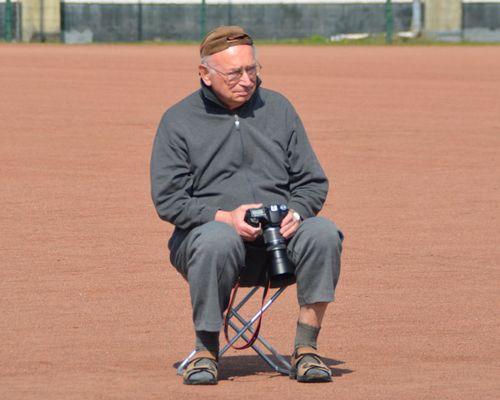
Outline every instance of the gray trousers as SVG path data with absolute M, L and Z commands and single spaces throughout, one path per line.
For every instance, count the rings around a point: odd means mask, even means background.
M 268 255 L 265 248 L 251 243 L 244 242 L 232 227 L 224 223 L 213 221 L 188 231 L 176 230 L 169 242 L 171 262 L 189 283 L 195 330 L 200 331 L 219 332 L 223 323 L 223 314 L 228 305 L 232 288 L 239 279 L 246 286 L 261 284 Z M 300 306 L 320 302 L 332 302 L 335 297 L 335 290 L 339 277 L 343 235 L 330 220 L 320 217 L 312 217 L 302 222 L 294 236 L 290 240 L 287 247 L 288 257 L 295 265 L 298 302 Z

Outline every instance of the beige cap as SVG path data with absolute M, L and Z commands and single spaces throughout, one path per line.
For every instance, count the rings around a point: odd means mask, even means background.
M 203 57 L 208 56 L 227 49 L 227 48 L 238 45 L 252 45 L 254 40 L 239 26 L 219 26 L 207 34 L 201 43 L 200 48 L 200 56 Z

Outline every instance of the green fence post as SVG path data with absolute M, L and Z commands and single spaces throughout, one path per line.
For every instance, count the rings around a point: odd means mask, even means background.
M 227 25 L 232 26 L 233 24 L 232 20 L 233 22 L 232 7 L 232 0 L 229 0 L 228 2 L 228 6 Z
M 206 0 L 202 0 L 201 2 L 200 19 L 200 39 L 202 40 L 206 34 Z
M 390 44 L 392 43 L 393 31 L 393 18 L 392 1 L 390 0 L 386 0 L 385 5 L 386 28 L 385 40 L 386 44 Z
M 137 9 L 137 40 L 138 42 L 142 42 L 143 38 L 143 12 L 142 1 L 138 0 Z
M 12 12 L 13 10 L 11 0 L 6 0 L 4 12 L 4 40 L 8 42 L 12 42 Z

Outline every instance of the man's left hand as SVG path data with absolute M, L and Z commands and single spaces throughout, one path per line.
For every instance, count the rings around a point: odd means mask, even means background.
M 299 215 L 293 210 L 289 210 L 289 212 L 283 220 L 282 220 L 280 232 L 285 239 L 291 238 L 296 232 L 300 224 L 301 220 Z

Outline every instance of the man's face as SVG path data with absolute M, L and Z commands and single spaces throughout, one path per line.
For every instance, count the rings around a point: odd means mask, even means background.
M 223 51 L 214 54 L 209 58 L 208 65 L 200 64 L 199 69 L 200 75 L 206 85 L 211 87 L 221 102 L 226 105 L 229 109 L 235 109 L 241 106 L 248 101 L 255 91 L 257 79 L 256 73 L 257 67 L 257 63 L 252 46 L 246 45 L 239 45 L 230 47 Z

